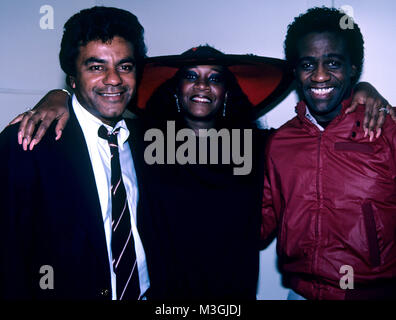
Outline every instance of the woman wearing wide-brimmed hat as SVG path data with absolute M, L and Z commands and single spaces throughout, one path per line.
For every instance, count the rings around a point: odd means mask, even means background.
M 251 122 L 266 111 L 272 103 L 287 93 L 293 78 L 290 70 L 284 60 L 250 55 L 235 55 L 225 54 L 209 46 L 205 45 L 190 49 L 180 55 L 164 56 L 149 58 L 146 61 L 141 81 L 138 89 L 137 102 L 134 106 L 138 114 L 141 109 L 146 109 L 146 113 L 156 118 L 171 120 L 184 118 L 188 119 L 188 101 L 183 101 L 183 94 L 179 88 L 182 81 L 201 84 L 204 79 L 199 79 L 199 74 L 192 67 L 207 66 L 206 71 L 212 72 L 215 78 L 207 78 L 208 83 L 225 82 L 225 89 L 223 94 L 220 98 L 221 106 L 212 119 L 212 123 L 206 126 L 215 126 L 220 124 L 214 124 L 213 120 L 219 121 L 224 126 L 231 121 L 235 125 L 245 121 Z M 190 122 L 187 126 L 195 126 L 194 122 Z M 216 79 L 216 75 L 220 75 L 220 79 Z
M 175 160 L 167 162 L 169 151 L 164 156 L 164 164 L 157 162 L 146 167 L 144 186 L 148 188 L 140 200 L 143 214 L 153 220 L 151 224 L 160 239 L 157 248 L 152 245 L 151 250 L 161 250 L 162 261 L 151 267 L 155 278 L 155 270 L 162 267 L 165 271 L 167 297 L 187 300 L 196 299 L 236 298 L 255 299 L 258 270 L 261 191 L 262 176 L 261 171 L 263 144 L 265 132 L 253 130 L 252 168 L 242 175 L 235 175 L 235 163 L 220 161 L 216 164 L 198 162 L 182 164 Z M 174 153 L 183 141 L 171 141 L 168 129 L 169 120 L 174 121 L 174 130 L 189 128 L 193 136 L 192 140 L 199 141 L 199 129 L 242 129 L 238 133 L 243 136 L 246 129 L 254 129 L 253 120 L 288 92 L 293 78 L 285 61 L 248 55 L 226 55 L 208 46 L 203 46 L 190 49 L 181 55 L 150 58 L 146 61 L 133 111 L 143 114 L 150 128 L 161 128 L 168 146 L 174 142 Z M 67 102 L 62 102 L 58 108 L 58 115 L 67 112 Z M 47 102 L 41 106 L 43 114 L 49 104 L 54 109 L 53 102 Z M 54 120 L 54 114 L 45 120 Z
M 160 128 L 168 147 L 164 153 L 164 164 L 152 165 L 150 194 L 153 200 L 146 203 L 146 211 L 157 218 L 158 231 L 166 243 L 169 271 L 173 284 L 170 295 L 179 299 L 211 299 L 230 298 L 255 299 L 258 276 L 261 191 L 262 174 L 260 166 L 266 131 L 255 131 L 253 122 L 263 107 L 278 98 L 288 90 L 292 82 L 292 76 L 285 61 L 276 59 L 245 55 L 227 55 L 209 46 L 199 46 L 191 49 L 180 55 L 149 58 L 146 62 L 138 94 L 137 108 L 145 106 L 145 115 L 152 127 Z M 177 161 L 167 162 L 173 133 L 168 129 L 174 123 L 176 135 L 186 128 L 190 129 L 190 136 L 196 143 L 195 149 L 186 152 L 196 151 L 190 162 L 183 164 L 177 159 L 178 151 L 185 145 L 187 138 L 182 141 L 174 141 Z M 220 138 L 218 147 L 210 149 L 211 139 L 206 140 L 208 149 L 201 150 L 200 143 L 205 138 L 200 133 L 212 128 L 230 138 L 230 143 Z M 234 162 L 235 143 L 245 145 L 238 153 L 246 156 L 245 161 L 250 163 L 240 175 L 234 170 L 244 164 Z M 246 131 L 252 133 L 252 153 L 246 154 L 249 142 L 244 140 Z M 211 162 L 212 156 L 218 156 L 218 163 Z M 229 155 L 230 161 L 224 161 Z M 223 153 L 223 146 L 228 150 Z M 204 155 L 205 161 L 200 161 Z

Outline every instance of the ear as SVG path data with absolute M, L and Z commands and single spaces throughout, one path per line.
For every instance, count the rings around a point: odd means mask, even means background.
M 350 72 L 350 77 L 353 78 L 357 75 L 357 68 L 354 64 L 353 66 L 352 64 Z
M 74 77 L 73 76 L 69 76 L 69 82 L 72 88 L 75 89 L 76 87 L 76 82 Z

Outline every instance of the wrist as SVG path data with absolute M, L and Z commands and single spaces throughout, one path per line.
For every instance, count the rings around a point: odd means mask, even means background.
M 370 83 L 366 82 L 359 82 L 357 83 L 356 83 L 354 87 L 354 91 L 363 90 L 368 90 L 373 88 Z
M 66 89 L 62 89 L 60 90 L 64 92 L 70 97 L 71 97 L 71 93 Z

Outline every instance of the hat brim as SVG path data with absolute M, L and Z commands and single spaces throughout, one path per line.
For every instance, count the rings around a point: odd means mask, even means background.
M 226 66 L 234 75 L 240 87 L 254 107 L 253 113 L 258 116 L 262 114 L 265 107 L 281 97 L 289 90 L 294 78 L 290 68 L 286 61 L 279 59 L 249 55 L 225 55 L 220 58 L 210 58 L 194 59 L 182 57 L 178 55 L 153 57 L 146 60 L 137 94 L 137 108 L 141 110 L 145 108 L 146 104 L 154 92 L 166 81 L 172 78 L 181 67 L 195 65 L 219 65 Z

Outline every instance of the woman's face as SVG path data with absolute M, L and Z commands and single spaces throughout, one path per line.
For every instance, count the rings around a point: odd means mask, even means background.
M 187 67 L 182 71 L 179 85 L 178 96 L 180 107 L 185 116 L 193 120 L 207 120 L 209 121 L 214 119 L 218 112 L 222 112 L 226 95 L 226 88 L 224 71 L 225 71 L 223 66 L 211 65 L 198 65 L 196 66 Z

